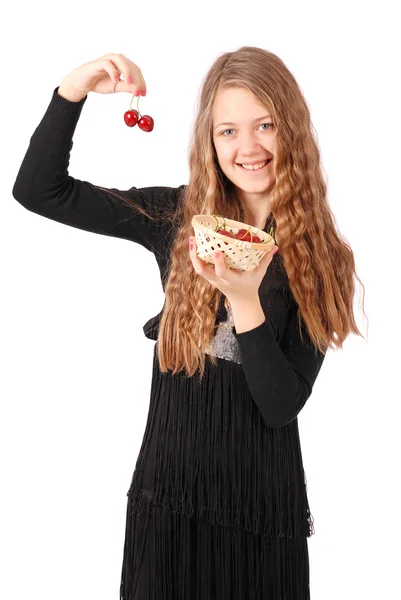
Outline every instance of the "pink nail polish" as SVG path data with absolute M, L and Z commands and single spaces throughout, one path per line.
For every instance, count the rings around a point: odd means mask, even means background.
M 127 81 L 130 85 L 132 82 L 132 78 L 130 75 L 127 79 Z
M 220 258 L 220 252 L 216 252 L 215 254 L 215 258 L 218 258 L 216 259 Z

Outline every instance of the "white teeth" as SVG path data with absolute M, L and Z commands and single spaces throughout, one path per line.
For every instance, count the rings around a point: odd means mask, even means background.
M 268 160 L 264 161 L 264 162 L 253 165 L 248 165 L 242 164 L 241 166 L 246 169 L 249 170 L 257 170 L 265 166 L 269 161 Z

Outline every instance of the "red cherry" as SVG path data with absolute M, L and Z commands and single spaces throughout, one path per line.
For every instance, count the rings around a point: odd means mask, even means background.
M 154 122 L 153 118 L 148 115 L 143 115 L 139 121 L 138 123 L 138 127 L 142 129 L 142 130 L 146 132 L 150 132 L 153 130 L 154 126 Z
M 236 239 L 240 239 L 241 241 L 245 241 L 250 242 L 251 240 L 251 236 L 250 232 L 248 232 L 244 235 L 241 235 L 241 237 Z
M 229 231 L 225 230 L 221 230 L 217 232 L 223 235 L 224 235 L 233 239 L 235 239 L 235 236 Z M 223 242 L 227 245 L 229 243 L 225 242 Z
M 235 236 L 238 239 L 244 237 L 248 232 L 248 230 L 244 229 L 239 229 Z
M 132 127 L 133 127 L 138 123 L 139 115 L 137 111 L 132 109 L 133 110 L 128 110 L 124 115 L 124 120 L 127 126 Z
M 259 236 L 253 234 L 251 238 L 251 234 L 248 230 L 242 229 L 241 229 L 235 235 L 236 239 L 240 239 L 241 241 L 245 241 L 255 243 L 261 243 L 262 241 Z
M 251 233 L 249 230 L 245 229 L 240 229 L 235 235 L 236 239 L 240 239 L 241 241 L 245 241 L 249 242 L 253 241 L 253 240 L 256 236 L 253 235 L 251 238 Z

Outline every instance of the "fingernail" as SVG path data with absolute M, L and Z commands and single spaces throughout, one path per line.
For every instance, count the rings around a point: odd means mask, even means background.
M 142 96 L 146 96 L 146 90 L 141 90 L 141 92 Z
M 215 257 L 216 259 L 220 258 L 220 252 L 216 252 L 215 255 Z
M 130 75 L 127 79 L 127 81 L 130 85 L 132 82 L 132 78 Z
M 193 249 L 193 241 L 191 237 L 189 240 L 189 247 L 192 252 Z

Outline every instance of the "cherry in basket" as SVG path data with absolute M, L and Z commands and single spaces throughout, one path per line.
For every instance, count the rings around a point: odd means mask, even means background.
M 251 225 L 247 229 L 241 228 L 235 233 L 226 228 L 226 223 L 225 218 L 220 215 L 212 214 L 216 221 L 216 227 L 213 231 L 230 238 L 248 242 L 252 243 L 265 244 L 270 244 L 271 240 L 267 240 L 263 241 L 259 236 L 251 232 Z M 273 240 L 274 234 L 273 227 L 271 227 L 269 235 Z M 219 224 L 217 217 L 220 217 L 224 220 L 222 225 Z M 209 242 L 209 237 L 205 239 Z M 223 242 L 227 245 L 229 242 Z
M 224 235 L 230 238 L 235 239 L 236 239 L 233 233 L 227 230 L 219 230 L 218 233 L 222 235 Z M 227 242 L 223 242 L 227 245 L 229 243 Z
M 219 234 L 224 235 L 233 239 L 255 243 L 262 243 L 262 240 L 256 235 L 251 234 L 249 230 L 241 229 L 235 234 L 228 230 L 220 229 L 218 232 Z M 226 245 L 229 242 L 225 242 Z
M 251 234 L 250 229 L 246 230 L 247 229 L 241 229 L 235 234 L 236 239 L 241 239 L 239 240 L 255 243 L 262 243 L 262 240 L 255 234 Z
M 140 95 L 138 96 L 137 105 L 137 110 L 132 109 L 133 95 L 130 105 L 130 109 L 124 113 L 124 120 L 127 126 L 133 127 L 137 124 L 140 129 L 146 132 L 151 132 L 154 127 L 154 121 L 152 117 L 148 115 L 141 115 L 138 108 Z

